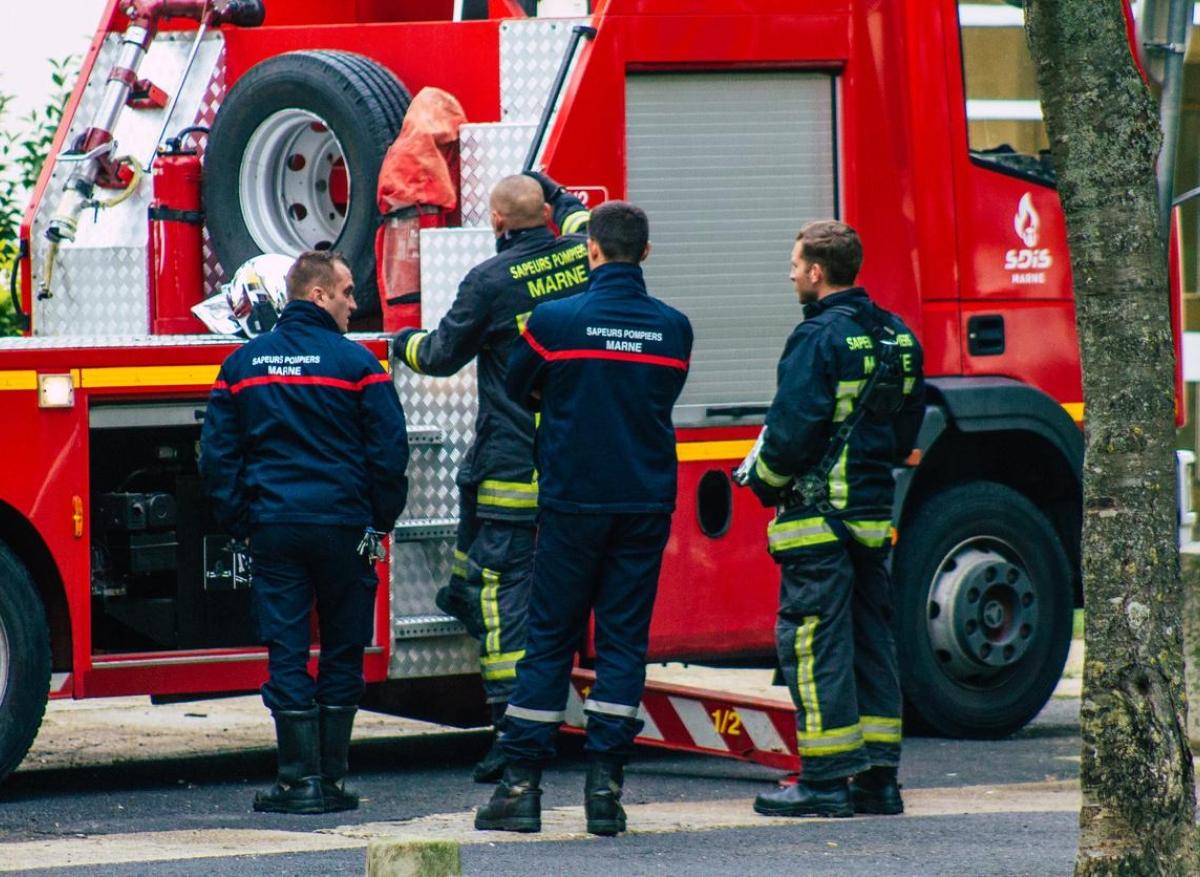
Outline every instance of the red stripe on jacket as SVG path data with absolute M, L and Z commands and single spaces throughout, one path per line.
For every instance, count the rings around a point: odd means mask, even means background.
M 688 367 L 688 361 L 676 358 L 631 352 L 593 349 L 570 349 L 558 351 L 550 351 L 538 342 L 527 329 L 522 335 L 534 350 L 546 361 L 590 359 L 624 361 L 668 367 L 686 371 Z
M 227 390 L 233 395 L 249 387 L 273 384 L 288 384 L 326 386 L 353 392 L 361 392 L 365 386 L 375 383 L 391 381 L 390 375 L 384 373 L 369 375 L 356 382 L 329 377 L 319 376 L 266 375 L 247 378 L 230 385 L 220 379 L 213 384 L 213 390 Z

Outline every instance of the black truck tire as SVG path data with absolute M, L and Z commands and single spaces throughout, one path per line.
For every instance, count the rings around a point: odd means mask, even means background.
M 976 481 L 947 488 L 924 499 L 902 528 L 894 557 L 897 616 L 897 642 L 908 729 L 955 737 L 994 738 L 1006 736 L 1021 728 L 1043 708 L 1061 677 L 1072 635 L 1073 581 L 1067 555 L 1049 520 L 1025 496 L 999 483 Z
M 203 192 L 207 227 L 214 249 L 227 277 L 248 259 L 266 251 L 295 255 L 306 249 L 337 249 L 347 258 L 355 280 L 358 318 L 379 312 L 374 247 L 377 219 L 376 194 L 379 171 L 386 151 L 399 132 L 411 95 L 391 72 L 369 58 L 345 52 L 320 50 L 287 53 L 257 63 L 232 86 L 217 114 L 205 149 Z
M 0 782 L 9 775 L 23 760 L 37 733 L 44 715 L 49 693 L 51 666 L 49 635 L 43 607 L 27 569 L 5 544 L 0 543 Z

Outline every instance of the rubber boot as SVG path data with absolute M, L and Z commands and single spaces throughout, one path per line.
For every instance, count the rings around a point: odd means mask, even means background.
M 874 766 L 866 771 L 855 776 L 850 783 L 850 790 L 855 812 L 860 814 L 895 815 L 904 813 L 904 807 L 897 778 L 897 767 Z
M 469 600 L 460 589 L 450 585 L 440 587 L 435 594 L 435 604 L 439 610 L 461 622 L 472 637 L 479 638 L 486 633 L 486 629 L 482 627 Z
M 494 703 L 490 705 L 495 732 L 491 746 L 481 761 L 474 766 L 472 776 L 473 781 L 477 783 L 495 783 L 501 779 L 506 761 L 499 740 L 507 703 Z
M 849 817 L 855 814 L 846 778 L 840 778 L 824 781 L 802 781 L 756 796 L 753 809 L 761 815 L 798 817 L 802 816 Z
M 620 802 L 623 786 L 623 767 L 620 762 L 596 758 L 590 762 L 584 789 L 587 832 L 602 836 L 613 836 L 626 830 L 626 814 Z
M 474 825 L 477 830 L 497 830 L 523 832 L 539 832 L 541 828 L 540 804 L 542 792 L 540 786 L 542 767 L 521 761 L 507 764 L 490 801 L 476 812 Z
M 253 806 L 255 811 L 294 814 L 316 814 L 325 812 L 320 773 L 319 709 L 313 708 L 301 711 L 273 711 L 276 728 L 278 767 L 277 783 L 270 789 L 256 794 Z
M 345 779 L 348 774 L 348 758 L 353 724 L 357 708 L 353 706 L 336 706 L 320 705 L 320 718 L 321 787 L 324 800 L 324 813 L 358 809 L 359 796 L 345 788 Z

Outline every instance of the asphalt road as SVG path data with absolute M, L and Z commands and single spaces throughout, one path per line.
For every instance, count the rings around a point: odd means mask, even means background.
M 249 809 L 253 791 L 273 778 L 273 753 L 261 745 L 229 751 L 217 735 L 195 735 L 165 754 L 131 734 L 124 744 L 79 756 L 85 742 L 72 743 L 76 758 L 35 757 L 0 788 L 0 871 L 39 875 L 305 875 L 362 874 L 367 840 L 382 836 L 451 838 L 461 844 L 464 875 L 654 875 L 658 874 L 837 875 L 1042 877 L 1070 873 L 1077 835 L 1078 699 L 1054 699 L 1033 723 L 1005 741 L 907 740 L 901 776 L 909 809 L 905 816 L 825 820 L 766 820 L 752 813 L 749 802 L 779 776 L 774 770 L 722 759 L 644 751 L 628 771 L 626 796 L 631 832 L 614 840 L 586 836 L 580 807 L 584 763 L 577 738 L 564 738 L 560 761 L 545 775 L 545 831 L 534 837 L 472 831 L 469 817 L 491 790 L 470 783 L 469 768 L 488 746 L 486 733 L 446 732 L 399 722 L 391 734 L 387 719 L 367 719 L 352 751 L 353 785 L 365 798 L 359 811 L 311 818 L 255 814 Z M 221 719 L 222 702 L 215 700 L 182 715 Z M 219 721 L 229 739 L 237 738 L 237 716 Z

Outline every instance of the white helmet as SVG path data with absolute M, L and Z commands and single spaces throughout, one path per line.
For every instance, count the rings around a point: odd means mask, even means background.
M 225 299 L 235 320 L 247 337 L 253 337 L 271 329 L 287 302 L 286 275 L 296 260 L 293 256 L 269 253 L 256 256 L 243 263 L 236 271 L 231 281 L 223 286 Z

